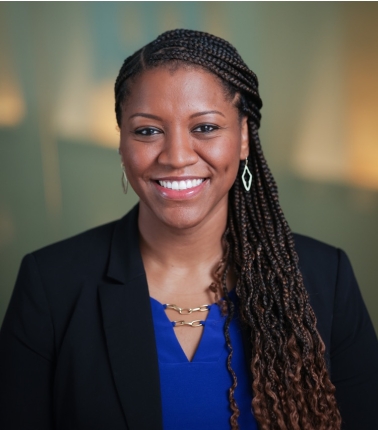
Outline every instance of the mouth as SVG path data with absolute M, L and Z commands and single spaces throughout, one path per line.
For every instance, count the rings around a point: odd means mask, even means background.
M 170 181 L 168 180 L 159 180 L 155 181 L 162 187 L 165 188 L 179 191 L 186 190 L 197 187 L 202 184 L 205 180 L 203 177 L 202 179 L 180 180 L 179 181 L 175 180 Z

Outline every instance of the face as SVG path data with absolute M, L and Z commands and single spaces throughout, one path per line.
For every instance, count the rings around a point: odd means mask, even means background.
M 147 222 L 161 222 L 168 226 L 181 229 L 193 227 L 227 217 L 228 193 L 236 178 L 240 161 L 248 157 L 248 130 L 246 118 L 240 119 L 233 101 L 226 97 L 223 86 L 216 77 L 209 73 L 195 68 L 179 68 L 173 71 L 164 66 L 146 71 L 132 83 L 130 93 L 123 107 L 122 114 L 120 151 L 129 182 L 140 198 L 140 216 Z

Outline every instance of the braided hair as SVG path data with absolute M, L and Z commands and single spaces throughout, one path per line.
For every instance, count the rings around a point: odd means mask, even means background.
M 261 430 L 339 430 L 342 423 L 334 395 L 335 389 L 330 380 L 324 360 L 325 347 L 316 328 L 316 318 L 305 289 L 292 234 L 279 203 L 277 187 L 263 154 L 258 133 L 262 103 L 258 91 L 257 76 L 249 69 L 233 46 L 225 40 L 204 32 L 178 29 L 166 32 L 125 60 L 115 83 L 115 107 L 117 122 L 121 126 L 122 106 L 129 92 L 132 79 L 146 70 L 168 64 L 198 67 L 212 73 L 220 79 L 226 91 L 231 95 L 237 95 L 237 106 L 240 116 L 247 117 L 249 133 L 249 166 L 253 175 L 253 182 L 249 193 L 245 190 L 238 175 L 229 193 L 229 203 L 227 227 L 224 237 L 226 251 L 222 270 L 217 270 L 217 280 L 210 288 L 220 285 L 226 298 L 227 316 L 224 330 L 229 353 L 227 365 L 233 381 L 229 391 L 229 401 L 232 412 L 230 419 L 231 429 L 238 429 L 238 417 L 240 413 L 234 397 L 237 379 L 231 365 L 232 349 L 229 332 L 230 322 L 235 312 L 233 303 L 228 297 L 226 286 L 227 271 L 232 267 L 237 279 L 236 289 L 241 317 L 249 336 L 251 353 L 250 363 L 253 395 L 252 406 L 254 414 Z M 245 162 L 241 161 L 239 174 L 243 171 Z

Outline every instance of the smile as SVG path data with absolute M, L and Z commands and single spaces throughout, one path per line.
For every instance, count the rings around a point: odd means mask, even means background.
M 163 180 L 165 181 L 157 181 L 162 187 L 174 190 L 184 190 L 193 188 L 198 186 L 205 180 L 203 179 L 194 179 L 190 180 L 172 181 Z

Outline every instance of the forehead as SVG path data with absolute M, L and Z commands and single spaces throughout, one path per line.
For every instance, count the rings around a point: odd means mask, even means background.
M 130 82 L 129 89 L 124 105 L 124 110 L 148 108 L 149 106 L 159 109 L 166 109 L 170 106 L 175 109 L 197 109 L 203 106 L 207 108 L 228 107 L 233 108 L 232 98 L 226 87 L 217 76 L 199 67 L 186 66 L 182 67 L 171 67 L 166 65 L 144 71 Z

